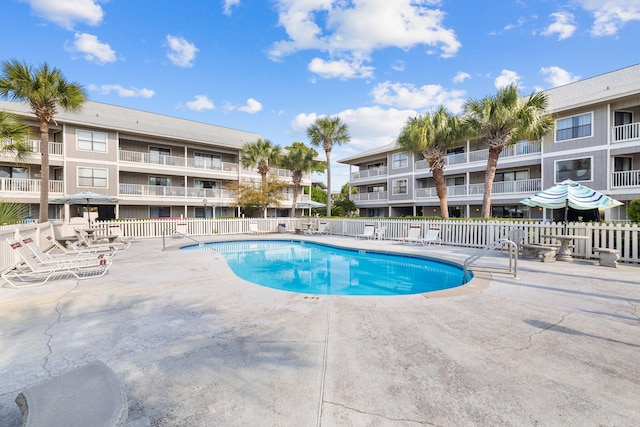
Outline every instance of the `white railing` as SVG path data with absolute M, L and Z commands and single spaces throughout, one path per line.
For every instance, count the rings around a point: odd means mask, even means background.
M 614 126 L 612 130 L 612 142 L 617 143 L 640 139 L 640 121 L 635 123 L 626 124 L 624 125 Z
M 611 186 L 612 188 L 635 187 L 640 186 L 640 170 L 636 170 L 632 171 L 612 172 Z
M 387 167 L 385 166 L 380 167 L 364 170 L 359 171 L 351 173 L 351 180 L 363 179 L 372 177 L 387 176 Z
M 524 231 L 524 244 L 547 244 L 556 243 L 545 235 L 564 234 L 564 225 L 560 223 L 543 223 L 530 221 L 442 220 L 381 218 L 322 218 L 321 220 L 331 223 L 331 234 L 347 236 L 355 236 L 363 234 L 365 224 L 373 224 L 377 227 L 386 226 L 385 237 L 392 240 L 403 240 L 407 235 L 409 226 L 415 224 L 422 225 L 423 231 L 432 226 L 440 228 L 440 236 L 444 245 L 474 248 L 482 248 L 502 238 L 508 237 L 510 231 L 517 228 Z M 249 222 L 256 222 L 260 230 L 278 232 L 282 223 L 286 231 L 292 232 L 310 219 L 273 218 L 261 219 L 204 219 L 160 218 L 158 219 L 124 219 L 96 222 L 96 227 L 104 227 L 106 232 L 111 224 L 118 224 L 124 235 L 139 238 L 160 238 L 166 228 L 174 229 L 188 236 L 202 236 L 215 235 L 231 235 L 249 232 Z M 575 240 L 572 249 L 573 256 L 587 258 L 599 258 L 594 248 L 606 248 L 618 250 L 622 262 L 640 264 L 640 228 L 639 224 L 617 223 L 568 223 L 566 234 L 589 237 L 584 240 Z M 44 248 L 47 244 L 43 234 L 48 233 L 60 238 L 64 222 L 0 227 L 0 269 L 4 269 L 14 264 L 17 260 L 5 241 L 9 237 L 18 237 L 18 232 L 28 235 Z
M 210 159 L 200 158 L 199 157 L 193 158 L 186 158 L 186 167 L 192 169 L 230 172 L 237 173 L 240 166 L 236 163 L 216 161 Z
M 519 193 L 536 192 L 541 190 L 541 186 L 542 184 L 541 179 L 527 179 L 525 180 L 494 182 L 492 186 L 492 194 L 504 194 Z M 484 194 L 484 190 L 485 186 L 483 182 L 476 184 L 470 184 L 468 194 L 471 195 L 479 195 Z
M 388 196 L 387 195 L 387 191 L 380 191 L 378 192 L 370 192 L 354 194 L 352 196 L 352 201 L 356 202 L 359 201 L 368 201 L 383 200 L 387 200 Z
M 41 180 L 37 179 L 6 178 L 5 178 L 0 178 L 0 191 L 5 192 L 30 193 L 39 194 L 41 189 Z M 56 180 L 49 180 L 49 193 L 63 193 L 64 187 L 64 182 Z
M 415 190 L 415 198 L 438 198 L 437 192 L 435 187 L 430 187 L 426 188 L 419 188 Z M 467 194 L 467 186 L 463 185 L 458 186 L 446 186 L 447 196 L 462 196 Z
M 161 186 L 134 184 L 127 184 L 121 183 L 119 186 L 119 195 L 124 196 L 168 197 L 181 198 L 214 198 L 233 199 L 237 196 L 235 191 L 220 189 L 209 189 L 192 187 L 170 186 Z

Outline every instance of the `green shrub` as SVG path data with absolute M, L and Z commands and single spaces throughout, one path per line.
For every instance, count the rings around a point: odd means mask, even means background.
M 640 221 L 640 198 L 638 199 L 633 199 L 630 203 L 627 209 L 627 214 L 631 222 L 639 223 Z

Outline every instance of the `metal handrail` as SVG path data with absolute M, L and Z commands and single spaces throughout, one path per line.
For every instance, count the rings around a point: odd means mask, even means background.
M 198 244 L 199 247 L 208 250 L 213 250 L 207 246 L 206 243 L 204 243 L 184 233 L 180 232 L 173 228 L 163 228 L 162 231 L 163 250 L 166 249 L 166 242 L 165 237 L 167 233 L 166 234 L 167 231 L 171 232 L 171 235 L 177 234 L 188 239 L 193 241 Z
M 509 250 L 509 262 L 508 273 L 513 274 L 514 278 L 518 279 L 517 273 L 518 255 L 518 247 L 516 243 L 506 238 L 501 238 L 486 246 L 467 258 L 464 263 L 463 277 L 466 278 L 468 267 L 491 251 L 500 247 L 501 248 L 505 245 L 507 245 Z M 495 270 L 505 270 L 495 267 L 494 267 Z M 482 267 L 487 269 L 490 267 Z

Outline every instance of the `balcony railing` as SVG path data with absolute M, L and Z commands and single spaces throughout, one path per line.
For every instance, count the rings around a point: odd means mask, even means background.
M 119 186 L 119 194 L 123 196 L 163 197 L 174 198 L 217 198 L 232 199 L 236 197 L 235 191 L 219 189 L 209 189 L 192 187 L 170 186 L 159 186 L 121 183 Z
M 363 179 L 372 177 L 387 176 L 387 166 L 382 166 L 384 167 L 380 167 L 364 170 L 351 173 L 351 180 Z
M 508 181 L 498 182 L 494 182 L 492 188 L 492 194 L 530 193 L 540 192 L 542 183 L 541 179 L 527 179 L 525 180 Z M 484 194 L 484 183 L 480 183 L 478 184 L 470 184 L 468 195 L 480 195 Z
M 636 140 L 640 138 L 640 122 L 626 124 L 613 127 L 613 137 L 612 139 L 614 143 L 617 143 L 629 141 Z
M 56 142 L 49 142 L 49 155 L 63 155 L 63 144 Z M 40 140 L 30 140 L 27 142 L 30 147 L 33 153 L 40 153 Z M 10 139 L 9 141 L 0 141 L 0 147 L 11 143 Z
M 614 188 L 636 187 L 640 186 L 640 170 L 631 170 L 633 171 L 612 172 L 611 187 Z
M 387 191 L 380 191 L 378 192 L 371 192 L 355 194 L 352 195 L 352 199 L 354 202 L 363 201 L 387 200 L 388 196 L 387 195 Z
M 499 157 L 502 158 L 506 158 L 522 156 L 541 152 L 541 141 L 521 141 L 517 143 L 504 148 Z M 489 149 L 470 151 L 469 153 L 462 153 L 452 154 L 445 157 L 445 162 L 446 166 L 450 166 L 467 163 L 478 162 L 486 162 L 488 158 Z M 429 170 L 429 165 L 426 160 L 421 160 L 416 162 L 415 167 L 416 170 Z
M 429 187 L 425 188 L 419 188 L 415 190 L 415 198 L 438 198 L 437 192 L 435 187 Z M 446 188 L 448 197 L 453 196 L 463 196 L 467 194 L 467 186 L 463 185 L 459 185 L 457 186 L 447 186 Z
M 153 153 L 147 153 L 124 150 L 119 150 L 119 160 L 123 162 L 176 167 L 203 170 L 231 172 L 238 173 L 238 163 L 220 162 L 209 159 L 194 157 L 196 158 L 188 158 L 177 156 L 160 155 Z
M 0 191 L 4 192 L 25 193 L 30 193 L 39 194 L 41 189 L 41 180 L 37 179 L 6 178 L 5 178 L 0 178 Z M 64 185 L 63 181 L 53 180 L 49 180 L 49 193 L 63 193 L 64 189 Z

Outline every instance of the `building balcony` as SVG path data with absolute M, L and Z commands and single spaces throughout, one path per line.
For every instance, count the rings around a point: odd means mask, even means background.
M 379 191 L 377 192 L 372 192 L 353 194 L 351 199 L 356 203 L 360 202 L 379 201 L 385 201 L 388 199 L 388 195 L 387 191 Z
M 542 149 L 541 141 L 521 141 L 517 143 L 504 148 L 500 155 L 500 159 L 521 157 L 537 153 L 541 153 Z M 471 151 L 467 153 L 459 153 L 446 156 L 445 161 L 445 166 L 450 166 L 481 162 L 486 162 L 488 158 L 489 152 L 488 148 L 481 150 Z M 416 162 L 415 167 L 415 171 L 427 171 L 430 169 L 427 160 L 421 160 Z
M 533 194 L 540 191 L 542 183 L 540 178 L 523 180 L 500 182 L 493 182 L 492 194 L 514 194 L 518 193 Z M 447 186 L 447 197 L 454 198 L 460 196 L 475 196 L 484 194 L 484 182 L 475 184 L 452 186 Z M 426 188 L 419 188 L 415 190 L 415 199 L 438 199 L 437 193 L 435 187 L 430 187 Z
M 14 193 L 15 195 L 22 194 L 28 194 L 39 195 L 41 190 L 41 180 L 37 179 L 6 178 L 5 178 L 0 178 L 0 193 Z M 64 182 L 56 180 L 49 180 L 49 194 L 63 194 L 64 190 Z
M 611 188 L 627 188 L 640 187 L 640 170 L 633 170 L 631 171 L 613 172 L 611 178 Z
M 216 161 L 205 158 L 190 158 L 175 156 L 157 155 L 159 154 L 124 150 L 119 150 L 119 162 L 136 164 L 136 166 L 143 165 L 167 167 L 183 170 L 191 170 L 194 172 L 202 172 L 206 171 L 215 172 L 222 172 L 226 175 L 237 176 L 239 168 L 239 164 L 235 163 Z
M 616 126 L 612 127 L 612 143 L 621 143 L 630 141 L 634 141 L 640 139 L 640 122 L 635 122 L 637 123 L 633 123 Z
M 350 178 L 351 182 L 353 183 L 359 180 L 364 180 L 369 178 L 384 177 L 388 175 L 388 170 L 386 166 L 382 166 L 384 167 L 380 167 L 354 172 L 352 172 Z

